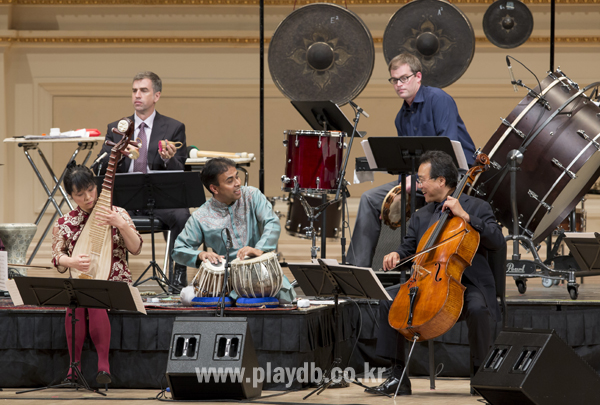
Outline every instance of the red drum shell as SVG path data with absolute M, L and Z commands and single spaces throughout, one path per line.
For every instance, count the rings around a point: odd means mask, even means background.
M 337 180 L 342 163 L 343 155 L 343 140 L 346 133 L 333 131 L 300 131 L 288 130 L 283 132 L 285 137 L 284 144 L 287 148 L 285 170 L 285 176 L 289 181 L 283 181 L 281 190 L 293 192 L 296 182 L 300 191 L 310 193 L 335 193 L 337 189 Z
M 556 115 L 530 144 L 523 154 L 523 160 L 517 175 L 517 204 L 521 233 L 531 237 L 534 243 L 539 243 L 559 225 L 575 207 L 600 174 L 600 153 L 591 140 L 600 143 L 600 108 L 581 95 L 564 108 L 561 114 Z M 578 92 L 560 71 L 545 78 L 541 83 L 542 93 L 550 106 L 550 111 L 528 94 L 506 118 L 510 126 L 503 122 L 482 150 L 490 157 L 492 164 L 489 170 L 481 174 L 474 184 L 477 195 L 490 202 L 499 221 L 512 232 L 512 218 L 510 198 L 510 172 L 499 169 L 507 164 L 509 152 L 522 146 L 524 139 L 511 126 L 517 129 L 527 138 L 536 132 L 552 114 Z M 579 131 L 583 131 L 591 139 L 586 141 Z M 569 174 L 577 177 L 573 180 Z

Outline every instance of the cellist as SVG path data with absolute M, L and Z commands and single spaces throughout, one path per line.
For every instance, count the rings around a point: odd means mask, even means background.
M 471 266 L 465 269 L 461 282 L 466 288 L 464 295 L 464 305 L 459 320 L 467 320 L 469 343 L 474 366 L 478 369 L 493 342 L 491 321 L 500 320 L 500 309 L 496 300 L 494 277 L 486 258 L 488 250 L 499 250 L 505 242 L 500 227 L 497 223 L 491 207 L 486 201 L 463 194 L 457 199 L 451 197 L 458 183 L 458 171 L 450 155 L 439 151 L 428 151 L 420 158 L 417 182 L 425 198 L 427 204 L 411 217 L 404 240 L 397 250 L 386 255 L 383 262 L 383 270 L 387 271 L 395 267 L 401 259 L 415 253 L 420 240 L 429 227 L 438 220 L 443 210 L 450 210 L 453 216 L 461 217 L 480 234 L 480 244 Z M 378 338 L 376 349 L 377 355 L 390 359 L 394 367 L 390 377 L 380 385 L 365 391 L 371 393 L 384 393 L 393 395 L 400 383 L 399 395 L 408 395 L 412 394 L 410 382 L 407 376 L 400 382 L 403 369 L 405 365 L 404 346 L 405 338 L 396 330 L 389 326 L 388 315 L 392 301 L 380 301 Z M 400 284 L 386 288 L 393 300 L 399 290 Z

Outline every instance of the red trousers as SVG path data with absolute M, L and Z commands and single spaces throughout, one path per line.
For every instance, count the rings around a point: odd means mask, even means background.
M 75 327 L 75 346 L 74 361 L 80 363 L 78 367 L 81 371 L 81 355 L 88 328 L 89 326 L 89 333 L 96 349 L 98 356 L 98 371 L 104 371 L 110 374 L 108 357 L 110 344 L 111 329 L 109 320 L 106 309 L 78 308 L 75 311 L 77 321 Z M 71 338 L 72 334 L 71 315 L 70 317 L 71 310 L 67 309 L 65 321 L 65 325 L 68 347 L 70 356 L 73 356 Z

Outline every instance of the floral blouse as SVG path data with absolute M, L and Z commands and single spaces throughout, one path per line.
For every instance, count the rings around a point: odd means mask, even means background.
M 64 273 L 68 268 L 58 265 L 61 256 L 65 255 L 70 257 L 73 251 L 75 245 L 90 215 L 78 207 L 62 217 L 57 219 L 52 237 L 52 262 L 59 272 Z M 117 228 L 112 227 L 113 250 L 112 266 L 108 281 L 122 281 L 131 284 L 132 280 L 127 261 L 127 250 L 124 239 Z M 142 243 L 142 240 L 126 210 L 116 207 L 118 213 L 119 213 L 136 233 Z M 130 253 L 137 255 L 141 252 L 142 246 L 141 242 L 138 251 Z

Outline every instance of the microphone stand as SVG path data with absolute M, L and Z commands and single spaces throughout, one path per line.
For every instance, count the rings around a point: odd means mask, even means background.
M 228 274 L 229 260 L 229 254 L 230 250 L 233 246 L 232 242 L 231 235 L 228 229 L 226 228 L 227 239 L 226 246 L 226 250 L 224 272 L 223 287 L 220 295 L 220 299 L 218 303 L 218 311 L 217 316 L 224 317 L 225 299 L 225 291 L 227 287 L 228 283 L 228 279 L 229 273 Z
M 354 123 L 353 129 L 347 149 L 346 155 L 343 164 L 342 169 L 340 172 L 338 180 L 338 186 L 335 197 L 333 201 L 338 201 L 343 188 L 342 201 L 342 229 L 341 242 L 342 264 L 346 264 L 346 258 L 345 247 L 346 243 L 345 232 L 345 214 L 347 206 L 347 198 L 348 194 L 346 186 L 345 174 L 347 165 L 355 136 L 356 136 L 357 128 L 361 114 L 368 118 L 369 116 L 366 112 L 352 101 L 350 103 L 356 111 L 356 115 L 354 119 Z

